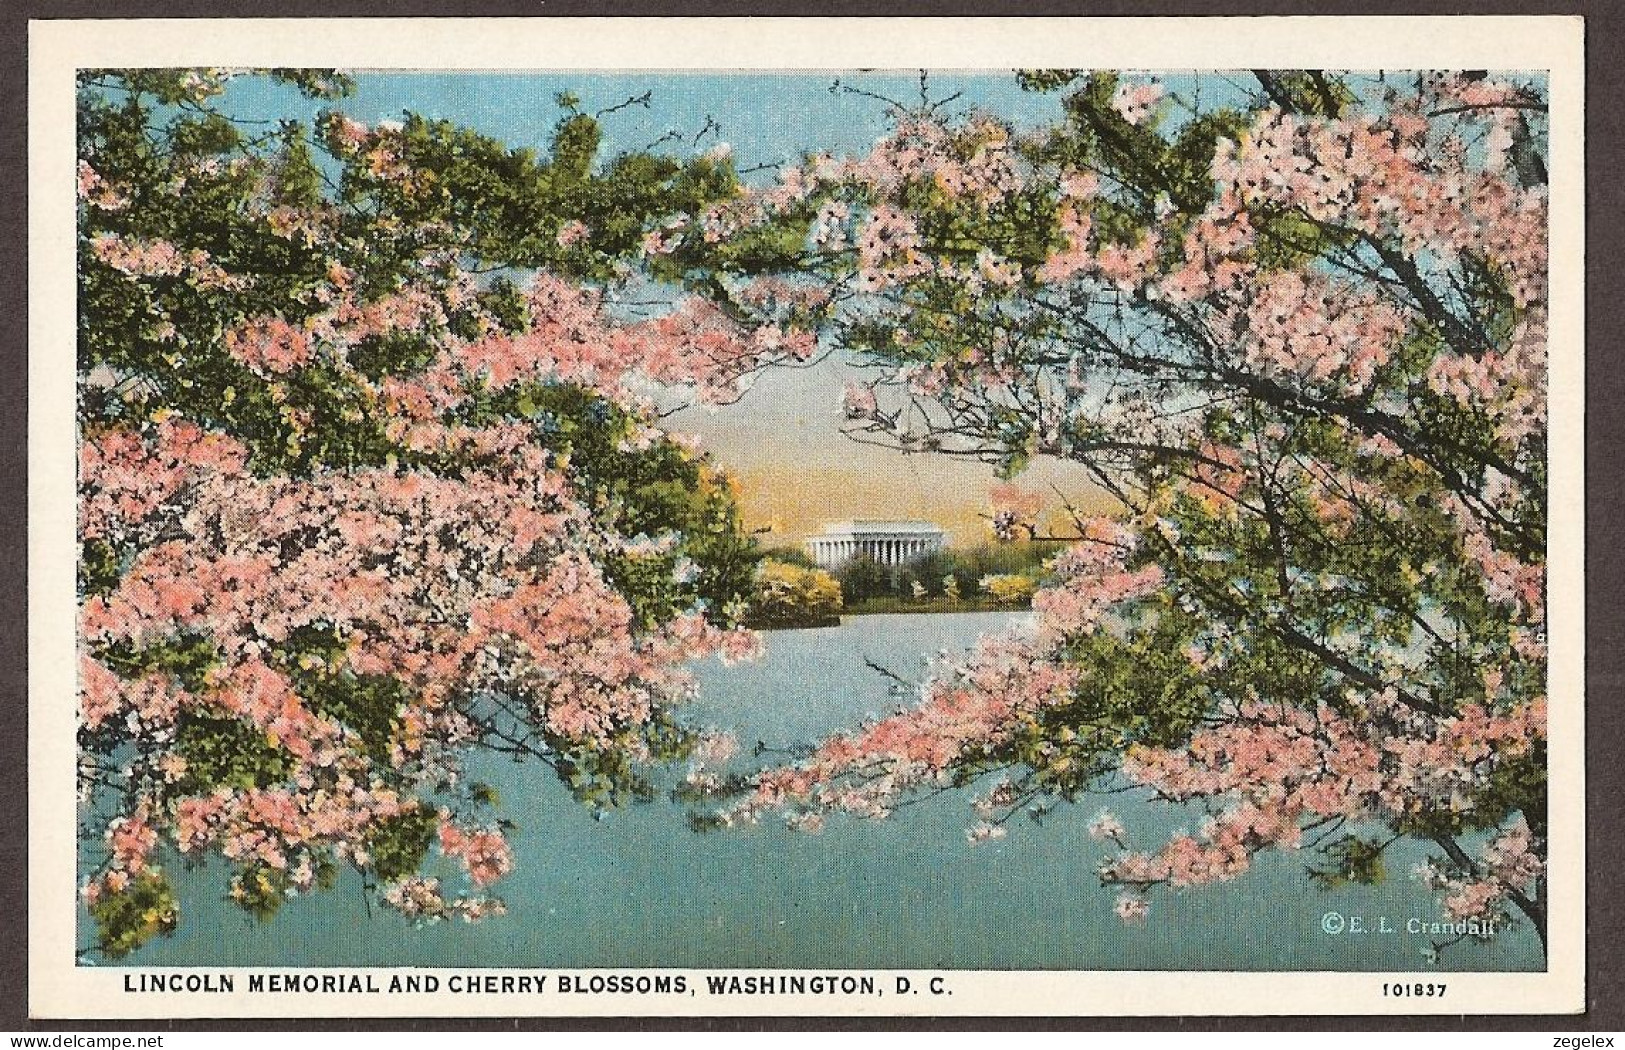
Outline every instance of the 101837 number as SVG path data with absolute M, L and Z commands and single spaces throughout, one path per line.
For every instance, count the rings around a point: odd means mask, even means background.
M 1447 987 L 1445 983 L 1420 982 L 1394 982 L 1382 984 L 1382 992 L 1385 997 L 1406 997 L 1410 998 L 1425 997 L 1444 997 Z

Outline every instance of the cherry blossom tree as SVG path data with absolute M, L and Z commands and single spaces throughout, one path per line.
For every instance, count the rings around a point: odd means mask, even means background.
M 727 479 L 687 442 L 660 429 L 651 391 L 679 387 L 708 400 L 731 399 L 744 372 L 811 352 L 811 335 L 755 318 L 748 326 L 709 300 L 674 295 L 666 309 L 640 314 L 620 301 L 664 223 L 738 196 L 731 161 L 632 153 L 601 163 L 598 123 L 567 96 L 546 157 L 420 117 L 370 126 L 327 112 L 315 124 L 238 122 L 217 102 L 237 74 L 219 69 L 85 72 L 79 96 L 80 774 L 85 897 L 103 954 L 120 957 L 180 920 L 165 862 L 225 859 L 233 901 L 263 919 L 290 896 L 330 884 L 343 864 L 358 870 L 379 901 L 420 922 L 501 912 L 490 890 L 514 865 L 492 790 L 466 774 L 471 749 L 493 749 L 547 765 L 590 806 L 651 794 L 649 765 L 686 757 L 701 741 L 672 715 L 692 687 L 683 664 L 704 653 L 748 656 L 756 641 L 739 626 L 757 562 Z M 312 97 L 341 98 L 352 85 L 341 75 L 262 70 Z
M 1393 842 L 1419 839 L 1435 852 L 1420 875 L 1472 937 L 1493 921 L 1523 920 L 1545 941 L 1546 747 L 1546 270 L 1545 99 L 1539 79 L 1478 73 L 1350 75 L 1294 71 L 1170 78 L 1040 70 L 1022 75 L 1028 89 L 1059 93 L 1064 116 L 1036 131 L 945 104 L 894 107 L 894 131 L 864 157 L 810 156 L 775 182 L 662 234 L 657 251 L 680 271 L 708 274 L 722 301 L 745 305 L 766 284 L 789 285 L 830 337 L 871 371 L 841 399 L 846 432 L 915 453 L 976 457 L 1015 477 L 1036 456 L 1081 463 L 1115 510 L 1075 514 L 1073 543 L 1050 563 L 1033 638 L 992 639 L 924 684 L 919 705 L 824 742 L 803 761 L 758 772 L 712 819 L 727 824 L 784 808 L 795 825 L 818 826 L 832 810 L 883 817 L 910 792 L 984 781 L 973 841 L 1005 835 L 1011 815 L 1102 791 L 1131 790 L 1208 813 L 1198 831 L 1150 841 L 1105 809 L 1094 821 L 1103 882 L 1121 887 L 1118 915 L 1141 922 L 1158 892 L 1239 878 L 1263 849 L 1304 849 L 1317 882 L 1378 881 Z M 1010 537 L 1037 531 L 1017 501 L 1005 500 L 994 521 Z

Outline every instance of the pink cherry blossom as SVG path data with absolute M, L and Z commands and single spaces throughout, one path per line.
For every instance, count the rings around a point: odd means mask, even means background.
M 1111 107 L 1128 123 L 1138 125 L 1145 122 L 1163 96 L 1164 90 L 1160 84 L 1153 82 L 1138 83 L 1125 80 L 1118 85 L 1111 100 Z
M 1149 913 L 1149 903 L 1142 897 L 1129 894 L 1123 894 L 1118 897 L 1114 906 L 1114 911 L 1118 918 L 1127 923 L 1136 923 L 1143 922 Z

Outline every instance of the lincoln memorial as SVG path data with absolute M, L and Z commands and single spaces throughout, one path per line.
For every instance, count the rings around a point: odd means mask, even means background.
M 827 524 L 822 532 L 805 540 L 807 550 L 817 566 L 828 569 L 839 568 L 855 558 L 865 556 L 882 565 L 902 565 L 945 547 L 946 534 L 942 529 L 927 521 L 886 521 L 857 520 Z

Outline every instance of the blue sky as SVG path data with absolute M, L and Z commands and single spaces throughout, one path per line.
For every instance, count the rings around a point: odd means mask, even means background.
M 650 91 L 650 105 L 623 109 L 603 119 L 608 154 L 643 148 L 671 131 L 683 137 L 664 148 L 683 153 L 704 130 L 699 149 L 729 142 L 742 167 L 793 160 L 804 151 L 864 152 L 887 131 L 884 102 L 830 87 L 836 82 L 912 105 L 920 101 L 919 73 L 741 73 L 577 72 L 555 73 L 357 72 L 357 94 L 338 103 L 306 101 L 293 89 L 256 79 L 235 81 L 225 101 L 236 116 L 262 119 L 313 116 L 323 108 L 339 109 L 366 123 L 399 118 L 405 111 L 464 124 L 513 144 L 544 147 L 561 112 L 553 99 L 563 90 L 575 93 L 584 112 L 593 113 Z M 1012 73 L 929 73 L 926 86 L 933 101 L 960 92 L 950 110 L 985 109 L 1030 126 L 1060 114 L 1059 96 L 1021 92 Z

